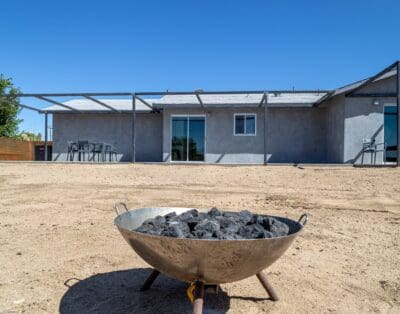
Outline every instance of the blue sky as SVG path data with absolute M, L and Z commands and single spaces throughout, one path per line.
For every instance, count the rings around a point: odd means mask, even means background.
M 328 89 L 338 87 L 371 75 L 400 58 L 400 41 L 398 40 L 400 1 L 265 1 L 172 1 L 72 1 L 14 1 L 1 1 L 0 28 L 2 32 L 0 48 L 0 73 L 13 78 L 15 84 L 25 92 L 59 92 L 175 90 L 192 90 L 200 88 L 210 90 L 260 89 Z M 35 113 L 23 110 L 20 117 L 24 119 L 20 129 L 43 133 L 43 118 Z M 47 104 L 28 99 L 25 103 L 43 107 Z

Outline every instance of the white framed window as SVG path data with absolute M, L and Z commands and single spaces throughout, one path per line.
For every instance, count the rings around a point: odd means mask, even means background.
M 235 113 L 233 118 L 234 122 L 234 129 L 233 131 L 235 136 L 254 136 L 256 135 L 257 123 L 257 117 L 256 113 Z

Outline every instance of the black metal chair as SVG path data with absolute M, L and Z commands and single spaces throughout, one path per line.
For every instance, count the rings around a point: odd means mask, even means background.
M 69 161 L 74 161 L 74 157 L 75 153 L 78 153 L 78 143 L 73 141 L 67 141 L 68 146 L 67 151 L 67 156 L 66 160 Z
M 78 141 L 78 151 L 79 161 L 85 161 L 85 157 L 87 153 L 88 156 L 88 161 L 90 157 L 90 146 L 88 141 L 86 140 L 84 141 Z
M 103 163 L 104 161 L 104 143 L 93 143 L 92 152 L 92 161 L 95 161 L 96 154 L 97 156 L 97 161 L 100 162 L 100 158 Z
M 108 152 L 109 156 L 109 162 L 112 162 L 113 160 L 113 156 L 115 156 L 115 161 L 118 161 L 117 152 L 116 148 L 113 145 L 109 144 L 105 144 L 105 156 L 106 158 Z

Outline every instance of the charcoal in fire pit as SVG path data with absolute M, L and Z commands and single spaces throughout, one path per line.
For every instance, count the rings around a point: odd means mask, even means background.
M 197 217 L 199 213 L 198 212 L 196 209 L 192 209 L 177 216 L 173 218 L 173 220 L 177 220 L 177 219 L 181 221 L 185 221 L 194 217 Z
M 179 215 L 174 212 L 169 213 L 163 217 L 159 216 L 152 219 L 148 219 L 139 227 L 134 231 L 156 235 L 181 238 L 233 240 L 242 239 L 255 239 L 285 236 L 289 234 L 289 227 L 281 221 L 272 217 L 254 214 L 246 210 L 237 213 L 233 212 L 222 212 L 216 208 L 212 208 L 208 213 L 199 212 L 195 209 L 190 210 Z
M 205 230 L 196 230 L 192 233 L 194 236 L 194 238 L 201 239 L 213 239 L 213 234 Z
M 209 216 L 213 217 L 222 216 L 222 212 L 220 211 L 215 207 L 213 207 L 208 213 Z
M 176 212 L 171 212 L 169 213 L 164 216 L 166 220 L 170 220 L 175 217 L 177 216 Z
M 181 238 L 187 238 L 190 233 L 190 232 L 189 228 L 187 224 L 183 222 L 174 221 L 169 223 L 165 229 L 161 231 L 161 235 L 165 236 Z
M 204 231 L 209 233 L 212 235 L 216 234 L 216 232 L 220 230 L 220 226 L 217 221 L 205 219 L 196 225 L 194 229 L 196 231 Z

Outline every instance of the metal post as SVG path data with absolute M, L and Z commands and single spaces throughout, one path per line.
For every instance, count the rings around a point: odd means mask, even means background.
M 270 283 L 269 282 L 266 275 L 261 271 L 260 272 L 256 274 L 256 275 L 259 280 L 270 297 L 272 301 L 277 301 L 280 299 Z
M 44 133 L 45 137 L 44 144 L 44 150 L 45 148 L 44 157 L 45 161 L 49 160 L 48 159 L 48 127 L 48 114 L 46 111 L 45 116 L 45 128 Z
M 268 93 L 264 93 L 264 119 L 263 123 L 264 133 L 264 165 L 267 165 L 268 161 L 267 150 L 268 142 L 267 137 L 268 119 Z
M 397 78 L 396 91 L 397 95 L 396 99 L 397 103 L 397 165 L 399 168 L 400 164 L 400 61 L 398 61 L 397 64 Z
M 142 287 L 141 287 L 140 291 L 145 291 L 149 289 L 155 280 L 160 274 L 161 273 L 157 270 L 155 269 L 154 268 L 152 272 L 146 280 Z
M 203 313 L 204 293 L 204 282 L 202 281 L 196 281 L 195 284 L 194 298 L 193 305 L 193 314 L 201 314 Z
M 132 145 L 132 163 L 135 163 L 136 149 L 136 94 L 134 94 L 136 93 L 132 94 L 132 139 L 131 137 Z

